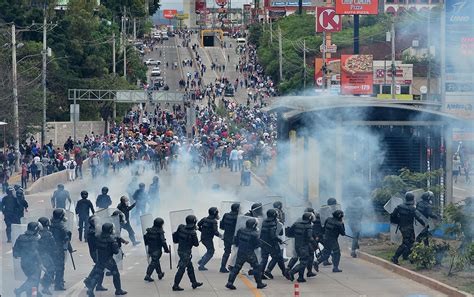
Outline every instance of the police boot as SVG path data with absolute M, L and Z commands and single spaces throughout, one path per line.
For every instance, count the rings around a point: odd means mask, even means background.
M 156 268 L 156 272 L 158 276 L 159 281 L 160 280 L 164 277 L 165 273 L 162 272 L 161 266 L 159 262 L 158 261 Z
M 333 254 L 333 270 L 331 270 L 335 273 L 342 272 L 341 268 L 340 270 L 339 267 L 340 259 L 341 255 L 340 253 L 337 253 Z
M 260 273 L 257 273 L 255 272 L 254 278 L 257 284 L 257 288 L 260 289 L 262 289 L 266 287 L 268 285 L 262 282 L 262 278 Z
M 355 251 L 352 251 L 351 253 L 351 257 L 356 258 L 357 258 L 357 255 Z
M 188 269 L 187 272 L 188 272 L 188 276 L 192 284 L 192 288 L 195 289 L 202 286 L 204 284 L 201 282 L 197 282 L 194 271 L 193 269 Z
M 291 270 L 294 266 L 298 260 L 298 258 L 291 258 L 288 263 L 287 268 L 287 270 Z
M 154 267 L 150 264 L 147 268 L 146 275 L 144 279 L 144 280 L 149 282 L 153 282 L 154 280 L 155 279 L 151 278 L 152 272 L 153 274 Z
M 404 250 L 404 246 L 402 245 L 398 247 L 394 255 L 391 259 L 392 263 L 397 264 L 395 265 L 399 265 L 399 263 L 398 258 L 400 257 Z
M 177 272 L 174 279 L 174 284 L 172 288 L 173 291 L 182 291 L 185 290 L 180 287 L 179 286 L 180 283 L 184 274 L 184 269 L 180 267 Z
M 122 290 L 121 286 L 121 282 L 120 277 L 115 276 L 113 279 L 113 283 L 116 290 L 115 291 L 115 295 L 125 295 L 129 292 Z
M 230 255 L 226 253 L 224 253 L 222 258 L 220 270 L 218 270 L 222 273 L 229 273 L 229 270 L 226 269 L 226 265 L 229 257 Z
M 287 270 L 285 277 L 289 280 L 293 282 L 294 280 L 294 274 L 297 272 L 293 270 L 295 269 L 290 269 L 292 270 Z
M 83 236 L 82 232 L 82 228 L 78 228 L 79 239 L 81 242 L 83 238 L 82 234 Z
M 297 282 L 302 283 L 306 282 L 305 278 L 304 277 L 304 268 L 298 272 L 299 276 L 298 277 Z
M 237 289 L 236 288 L 233 284 L 237 276 L 237 275 L 238 274 L 233 271 L 231 271 L 229 275 L 228 281 L 226 285 L 226 288 L 233 290 Z

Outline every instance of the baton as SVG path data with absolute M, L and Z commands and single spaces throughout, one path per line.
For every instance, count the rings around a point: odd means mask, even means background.
M 169 258 L 170 270 L 172 270 L 172 258 L 171 249 L 171 245 L 168 245 L 169 251 Z
M 349 235 L 343 235 L 349 238 L 353 239 L 355 238 Z
M 75 269 L 76 271 L 75 261 L 74 263 L 73 252 L 75 251 L 69 251 L 70 256 L 74 271 Z
M 259 239 L 261 242 L 265 244 L 271 248 L 272 248 L 274 247 L 265 241 L 261 239 Z

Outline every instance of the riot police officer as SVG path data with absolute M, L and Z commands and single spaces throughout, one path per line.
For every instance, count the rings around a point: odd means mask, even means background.
M 45 269 L 44 275 L 41 280 L 41 284 L 43 287 L 42 294 L 52 295 L 49 289 L 54 279 L 55 267 L 53 259 L 54 255 L 55 242 L 52 234 L 49 230 L 50 224 L 51 224 L 49 219 L 45 217 L 42 217 L 37 220 L 42 225 L 42 229 L 39 232 L 40 238 L 38 242 L 38 250 L 42 265 Z
M 341 255 L 338 239 L 339 235 L 345 236 L 345 228 L 343 220 L 344 212 L 340 210 L 333 211 L 333 216 L 327 219 L 324 225 L 324 234 L 323 238 L 324 246 L 321 257 L 320 262 L 326 261 L 331 255 L 333 262 L 333 273 L 343 272 L 339 267 Z
M 295 238 L 295 245 L 296 253 L 299 259 L 299 263 L 294 267 L 287 273 L 287 278 L 293 281 L 294 279 L 294 274 L 298 273 L 299 275 L 297 281 L 300 282 L 307 282 L 304 278 L 304 272 L 310 262 L 311 256 L 314 250 L 316 243 L 313 237 L 312 225 L 311 224 L 313 220 L 313 214 L 309 212 L 305 212 L 302 216 L 302 220 L 294 223 L 291 227 L 291 231 L 289 235 Z
M 256 218 L 260 218 L 263 217 L 262 203 L 254 203 L 253 205 L 252 203 L 251 209 L 244 215 L 247 216 Z
M 179 286 L 186 269 L 191 283 L 193 289 L 203 286 L 201 282 L 197 282 L 195 275 L 194 268 L 192 262 L 192 247 L 198 247 L 199 243 L 196 232 L 196 226 L 197 220 L 194 215 L 188 215 L 186 218 L 186 225 L 181 224 L 178 228 L 173 234 L 173 242 L 178 244 L 178 257 L 179 255 L 178 269 L 174 279 L 174 283 L 172 289 L 174 291 L 183 291 L 184 289 Z
M 140 223 L 139 219 L 141 215 L 143 215 L 146 211 L 148 200 L 148 196 L 145 190 L 145 185 L 144 183 L 140 183 L 138 188 L 133 195 L 133 200 L 135 201 L 136 205 L 135 213 L 137 220 L 138 223 Z
M 231 205 L 231 211 L 225 214 L 220 222 L 220 229 L 225 231 L 223 237 L 224 243 L 224 253 L 222 257 L 221 265 L 220 270 L 221 273 L 227 273 L 229 272 L 226 267 L 228 259 L 229 259 L 236 228 L 237 218 L 239 214 L 240 208 L 240 203 L 235 203 Z
M 147 229 L 144 238 L 145 245 L 148 247 L 148 255 L 151 259 L 146 271 L 146 275 L 144 280 L 150 282 L 155 281 L 150 277 L 155 269 L 160 281 L 164 277 L 164 273 L 162 271 L 160 263 L 160 259 L 162 255 L 162 250 L 166 253 L 170 253 L 170 251 L 166 241 L 163 228 L 164 220 L 158 217 L 153 221 L 153 227 Z
M 416 204 L 416 210 L 420 213 L 427 219 L 438 219 L 438 216 L 433 213 L 433 211 L 432 200 L 434 196 L 433 192 L 429 191 L 423 193 L 421 197 L 421 201 Z M 430 233 L 428 228 L 424 228 L 421 233 L 420 233 L 416 239 L 417 242 L 423 242 L 426 247 L 429 243 L 429 241 Z
M 25 209 L 27 211 L 29 205 L 25 198 L 23 188 L 19 185 L 15 185 L 14 187 L 16 195 L 17 201 L 17 214 L 20 219 L 23 217 L 24 217 L 24 213 Z
M 262 278 L 268 278 L 273 279 L 273 276 L 270 271 L 265 270 L 268 260 L 268 258 L 271 254 L 272 260 L 276 262 L 281 270 L 283 275 L 286 275 L 286 268 L 285 268 L 282 250 L 280 248 L 280 244 L 282 244 L 282 240 L 278 236 L 283 234 L 283 229 L 278 230 L 278 214 L 276 209 L 269 209 L 267 212 L 267 218 L 263 221 L 260 235 L 261 245 L 261 251 L 262 259 L 260 265 Z
M 414 200 L 415 198 L 412 192 L 407 192 L 405 195 L 405 203 L 398 205 L 394 210 L 390 216 L 391 223 L 397 224 L 401 232 L 403 240 L 400 246 L 399 246 L 391 260 L 395 264 L 399 264 L 398 259 L 401 255 L 406 260 L 411 252 L 412 246 L 415 240 L 414 223 L 415 218 L 421 225 L 426 227 L 424 222 L 419 214 L 416 210 L 414 206 Z
M 104 270 L 106 269 L 110 271 L 113 277 L 113 282 L 115 289 L 115 295 L 125 295 L 128 293 L 122 289 L 120 275 L 117 265 L 113 257 L 114 254 L 118 254 L 120 251 L 120 237 L 116 237 L 114 234 L 114 226 L 110 223 L 106 223 L 102 225 L 102 231 L 96 242 L 97 252 L 97 261 L 89 275 L 84 282 L 84 283 L 88 289 L 87 293 L 89 297 L 94 297 L 94 289 L 103 276 Z
M 109 187 L 103 187 L 101 190 L 101 194 L 97 196 L 96 201 L 96 207 L 104 209 L 109 208 L 112 203 L 112 199 L 111 198 L 108 194 L 109 189 L 107 188 Z
M 158 205 L 160 200 L 160 196 L 159 195 L 160 188 L 159 177 L 154 175 L 152 184 L 149 187 L 148 191 L 148 195 L 151 200 L 156 205 Z
M 356 251 L 359 247 L 358 243 L 362 226 L 362 222 L 364 214 L 364 206 L 363 201 L 361 197 L 356 197 L 350 200 L 347 209 L 346 207 L 345 215 L 347 219 L 348 224 L 352 232 L 352 236 L 351 255 L 354 259 L 357 257 Z
M 280 223 L 285 224 L 286 219 L 285 214 L 283 210 L 283 205 L 281 201 L 277 201 L 273 203 L 273 208 L 276 210 L 277 214 L 277 218 Z
M 201 241 L 206 248 L 206 252 L 203 256 L 198 262 L 200 271 L 205 271 L 209 270 L 204 266 L 212 259 L 215 251 L 213 240 L 214 236 L 221 238 L 223 236 L 219 233 L 217 221 L 219 220 L 219 213 L 217 207 L 211 207 L 208 211 L 208 217 L 201 219 L 197 225 L 198 229 L 201 233 Z
M 13 248 L 13 257 L 21 259 L 21 267 L 27 279 L 20 287 L 14 290 L 15 296 L 21 296 L 22 292 L 26 292 L 28 296 L 31 296 L 32 288 L 34 287 L 38 288 L 41 274 L 41 263 L 38 248 L 39 232 L 42 226 L 37 222 L 30 222 L 27 227 L 27 231 L 18 237 Z
M 93 215 L 88 218 L 88 229 L 85 230 L 85 236 L 88 246 L 90 256 L 94 263 L 95 264 L 97 264 L 97 256 L 98 258 L 97 249 L 97 237 L 96 230 L 97 226 L 96 226 L 98 219 L 95 215 Z M 97 284 L 95 288 L 96 291 L 107 291 L 108 289 L 102 286 L 103 282 L 104 275 L 103 273 L 97 276 Z
M 8 194 L 2 199 L 2 203 L 1 205 L 5 223 L 6 224 L 6 228 L 7 242 L 11 244 L 11 225 L 14 224 L 20 224 L 20 217 L 18 216 L 17 207 L 17 200 L 15 196 L 13 194 L 13 187 L 8 187 L 6 193 Z
M 53 194 L 52 198 L 51 199 L 51 203 L 53 208 L 59 208 L 66 209 L 66 201 L 68 201 L 70 206 L 72 202 L 68 191 L 64 189 L 64 185 L 62 184 L 58 184 L 57 189 Z
M 82 241 L 83 237 L 83 230 L 87 230 L 84 232 L 87 232 L 88 226 L 88 219 L 90 215 L 89 216 L 90 212 L 92 215 L 95 213 L 93 205 L 91 201 L 87 199 L 88 197 L 88 192 L 86 191 L 81 191 L 80 196 L 81 194 L 81 198 L 77 203 L 75 208 L 75 212 L 79 219 L 79 224 L 78 228 L 79 236 L 79 240 Z M 87 241 L 87 237 L 85 237 L 86 242 Z
M 129 201 L 128 197 L 124 196 L 123 195 L 120 199 L 120 203 L 118 204 L 117 209 L 121 211 L 124 215 L 125 217 L 125 221 L 121 224 L 121 228 L 126 230 L 133 245 L 135 246 L 141 243 L 135 239 L 135 233 L 131 225 L 130 220 L 130 211 L 136 206 L 136 202 L 129 206 Z
M 51 223 L 50 230 L 54 238 L 55 245 L 53 251 L 53 258 L 55 266 L 55 281 L 54 291 L 62 291 L 66 290 L 64 286 L 65 255 L 65 251 L 68 250 L 72 253 L 72 248 L 70 244 L 71 236 L 71 232 L 66 228 L 65 223 L 67 220 L 65 217 L 65 210 L 61 208 L 53 210 L 53 217 Z
M 257 288 L 261 289 L 266 287 L 267 285 L 261 281 L 261 274 L 256 272 L 260 271 L 259 269 L 259 265 L 257 257 L 254 250 L 260 247 L 259 238 L 257 231 L 257 221 L 252 218 L 247 220 L 246 227 L 238 230 L 236 235 L 234 239 L 234 243 L 238 248 L 237 256 L 235 265 L 231 269 L 226 286 L 228 289 L 235 290 L 236 288 L 233 284 L 236 278 L 242 267 L 246 262 L 250 264 L 252 268 L 256 273 L 254 273 L 254 277 L 257 284 Z

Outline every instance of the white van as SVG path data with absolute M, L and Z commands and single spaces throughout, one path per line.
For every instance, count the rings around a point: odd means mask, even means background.
M 237 38 L 237 44 L 242 45 L 246 44 L 246 39 L 244 38 Z

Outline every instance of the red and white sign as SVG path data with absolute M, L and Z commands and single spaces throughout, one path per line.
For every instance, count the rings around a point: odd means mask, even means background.
M 342 16 L 336 14 L 336 9 L 333 7 L 316 7 L 316 32 L 334 32 L 341 31 L 342 27 Z
M 341 55 L 341 94 L 346 95 L 352 95 L 356 94 L 361 95 L 371 95 L 373 92 L 373 55 Z
M 164 18 L 169 19 L 173 19 L 176 14 L 177 14 L 177 10 L 163 10 L 163 14 Z
M 201 13 L 205 11 L 206 9 L 206 1 L 204 0 L 196 0 L 195 5 L 195 9 L 196 13 L 200 14 Z
M 227 0 L 215 0 L 216 4 L 220 6 L 224 6 L 227 5 L 228 1 L 227 3 Z
M 344 15 L 365 15 L 374 14 L 374 15 L 378 14 L 378 0 L 336 0 L 335 2 L 336 10 L 337 14 Z

